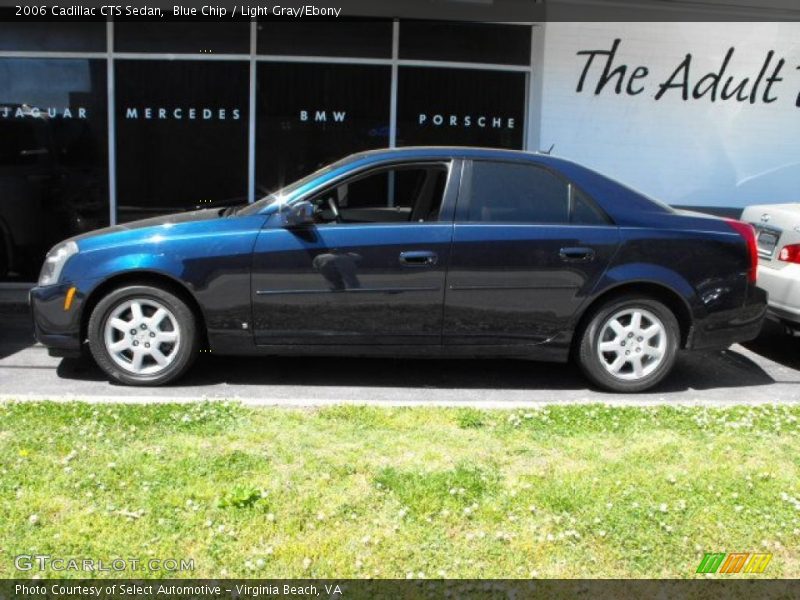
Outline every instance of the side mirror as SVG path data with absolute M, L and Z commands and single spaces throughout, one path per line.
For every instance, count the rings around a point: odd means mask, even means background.
M 284 227 L 293 227 L 312 224 L 314 223 L 314 207 L 312 203 L 306 200 L 293 204 L 285 209 L 284 218 Z

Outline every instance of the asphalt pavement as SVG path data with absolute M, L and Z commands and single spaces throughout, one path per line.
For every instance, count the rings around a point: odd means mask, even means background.
M 54 359 L 32 338 L 29 314 L 20 307 L 15 310 L 0 306 L 0 400 L 20 399 L 83 400 L 93 402 L 181 402 L 208 399 L 231 399 L 254 405 L 315 406 L 344 403 L 396 406 L 432 405 L 510 408 L 549 404 L 605 403 L 616 404 L 702 404 L 715 405 L 777 403 L 800 403 L 800 338 L 786 337 L 778 327 L 768 323 L 758 340 L 719 352 L 682 352 L 671 376 L 653 392 L 634 395 L 609 394 L 592 389 L 575 366 L 514 360 L 421 360 L 362 358 L 330 358 L 218 357 L 202 354 L 186 377 L 171 386 L 155 388 L 131 387 L 111 384 L 89 359 Z

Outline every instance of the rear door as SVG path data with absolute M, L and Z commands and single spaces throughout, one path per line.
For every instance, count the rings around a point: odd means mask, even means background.
M 307 197 L 315 207 L 315 224 L 292 228 L 268 226 L 258 236 L 253 259 L 253 300 L 256 342 L 260 345 L 290 344 L 315 345 L 390 345 L 394 344 L 441 345 L 445 274 L 451 246 L 454 206 L 460 174 L 460 161 L 438 160 L 384 165 L 357 173 Z
M 605 270 L 619 242 L 619 230 L 593 201 L 557 173 L 528 162 L 473 161 L 466 166 L 457 208 L 445 304 L 444 343 L 452 345 L 493 344 L 510 345 L 543 343 L 569 327 L 576 313 Z

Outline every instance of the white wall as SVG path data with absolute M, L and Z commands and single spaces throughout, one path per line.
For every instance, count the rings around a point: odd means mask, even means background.
M 787 201 L 800 202 L 800 105 L 800 34 L 800 23 L 552 23 L 546 23 L 542 76 L 540 144 L 543 149 L 555 144 L 554 155 L 576 160 L 672 204 L 742 206 L 752 203 Z M 749 92 L 770 50 L 776 52 L 759 86 L 757 102 L 710 99 L 710 93 L 696 100 L 691 90 L 706 73 L 718 72 L 730 47 L 735 50 L 719 85 L 720 90 L 729 76 L 735 77 L 730 89 L 746 77 Z M 576 90 L 588 57 L 575 54 L 583 50 L 610 50 L 616 38 L 621 40 L 612 66 L 628 65 L 622 94 L 615 93 L 616 79 L 612 79 L 598 95 L 594 93 L 607 57 L 595 56 L 580 93 Z M 683 101 L 680 89 L 670 89 L 658 100 L 659 85 L 666 82 L 690 52 L 689 100 Z M 634 83 L 632 89 L 645 88 L 639 95 L 629 95 L 623 91 L 634 68 L 641 65 L 650 69 L 647 75 Z M 770 104 L 763 101 L 766 83 L 781 58 L 786 61 L 769 95 L 778 98 Z M 683 82 L 683 71 L 674 81 Z

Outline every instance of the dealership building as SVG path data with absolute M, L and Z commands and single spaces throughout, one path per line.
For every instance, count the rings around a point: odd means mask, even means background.
M 445 13 L 430 21 L 423 2 L 388 3 L 328 20 L 242 19 L 0 22 L 0 281 L 27 281 L 34 277 L 46 248 L 62 238 L 101 226 L 197 207 L 250 202 L 330 161 L 363 149 L 417 145 L 474 145 L 551 152 L 600 170 L 671 204 L 731 209 L 755 203 L 800 201 L 800 23 L 787 20 L 800 13 L 774 3 L 775 22 L 716 22 L 707 2 L 696 23 L 668 20 L 670 14 L 641 12 L 640 20 L 524 21 L 492 15 L 491 7 L 445 1 Z M 482 22 L 459 20 L 466 8 L 485 11 Z M 727 1 L 719 11 L 735 8 L 737 18 L 747 18 L 747 10 Z

